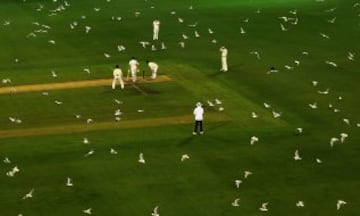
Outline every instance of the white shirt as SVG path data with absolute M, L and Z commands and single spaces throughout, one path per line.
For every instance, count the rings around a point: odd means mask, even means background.
M 200 106 L 195 108 L 193 113 L 195 117 L 195 120 L 198 121 L 202 121 L 203 119 L 204 109 Z
M 117 78 L 120 77 L 122 77 L 122 70 L 119 68 L 115 68 L 113 72 L 113 76 Z
M 158 20 L 154 20 L 153 23 L 153 27 L 155 28 L 159 28 L 160 24 L 160 21 Z
M 221 48 L 220 47 L 221 57 L 227 57 L 228 51 L 226 48 Z
M 153 71 L 156 71 L 158 68 L 159 67 L 158 64 L 157 64 L 154 62 L 149 62 L 148 64 L 149 68 Z
M 129 61 L 130 70 L 131 69 L 135 69 L 136 70 L 138 65 L 139 65 L 138 61 L 135 59 L 133 59 Z

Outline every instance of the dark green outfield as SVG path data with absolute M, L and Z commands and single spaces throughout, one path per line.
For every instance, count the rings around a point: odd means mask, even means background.
M 83 215 L 82 210 L 92 207 L 93 215 L 150 215 L 153 208 L 158 205 L 160 215 L 217 216 L 221 215 L 328 216 L 338 215 L 351 216 L 360 215 L 360 176 L 359 171 L 360 113 L 359 109 L 360 5 L 353 7 L 357 0 L 326 0 L 320 3 L 313 0 L 184 0 L 132 0 L 68 0 L 70 7 L 54 16 L 49 16 L 49 11 L 61 5 L 64 1 L 6 0 L 0 2 L 0 81 L 10 77 L 12 84 L 0 83 L 0 87 L 15 85 L 111 78 L 114 65 L 118 63 L 125 72 L 130 58 L 136 56 L 147 76 L 151 74 L 145 64 L 145 60 L 154 60 L 160 64 L 160 74 L 171 76 L 172 82 L 137 84 L 146 94 L 142 94 L 132 85 L 127 85 L 124 91 L 103 87 L 50 91 L 47 97 L 38 92 L 0 95 L 0 131 L 83 124 L 86 128 L 86 119 L 91 118 L 96 122 L 113 122 L 115 109 L 120 109 L 124 113 L 119 124 L 127 124 L 128 120 L 153 119 L 153 126 L 130 129 L 100 131 L 42 136 L 7 138 L 0 137 L 0 160 L 9 157 L 11 164 L 0 163 L 0 216 L 25 215 Z M 205 135 L 192 136 L 193 124 L 158 126 L 155 119 L 163 117 L 190 116 L 197 100 L 205 103 Z M 152 41 L 152 22 L 156 17 L 161 21 L 159 42 L 154 43 L 159 50 L 144 49 L 138 41 Z M 217 122 L 206 122 L 206 114 L 218 115 L 220 106 L 208 107 L 207 100 L 221 99 L 224 111 L 220 113 L 232 120 Z M 224 44 L 229 50 L 229 73 L 219 73 L 220 57 L 219 48 Z M 288 31 L 280 30 L 280 16 L 296 17 L 288 12 L 297 9 L 298 25 L 284 24 Z M 26 36 L 38 28 L 33 22 L 51 26 L 47 33 L 38 33 L 36 38 Z M 340 132 L 349 134 L 346 141 L 331 148 L 329 142 L 332 137 L 339 137 Z M 263 102 L 270 103 L 274 110 L 283 113 L 280 118 L 274 119 L 270 110 L 264 108 Z M 21 169 L 12 179 L 5 174 L 16 165 Z M 35 191 L 33 199 L 21 200 L 33 187 Z M 263 202 L 269 202 L 269 212 L 261 212 L 259 208 Z M 66 177 L 73 178 L 74 188 L 65 187 Z M 11 123 L 8 117 L 16 117 L 22 119 L 22 124 Z M 297 148 L 303 160 L 294 162 L 293 157 Z M 139 152 L 143 153 L 147 164 L 138 164 Z M 340 199 L 348 203 L 336 211 L 336 202 Z M 249 144 L 251 136 L 259 136 L 259 142 L 254 145 Z M 187 154 L 192 158 L 180 163 L 181 154 Z M 231 204 L 236 198 L 240 198 L 240 206 L 234 208 Z M 245 169 L 254 173 L 246 180 L 243 176 Z M 306 206 L 300 209 L 294 205 L 301 199 Z M 127 50 L 118 53 L 116 45 L 124 45 Z M 237 189 L 234 182 L 241 178 L 244 183 Z M 96 153 L 90 157 L 83 157 L 91 148 Z M 279 73 L 266 74 L 272 65 Z M 160 51 L 160 42 L 165 42 L 168 49 Z M 79 26 L 71 31 L 70 24 L 78 21 Z M 319 109 L 311 109 L 308 104 L 316 102 Z M 294 133 L 301 126 L 305 132 L 301 135 Z M 348 60 L 348 52 L 355 53 L 354 60 Z M 85 25 L 93 27 L 89 33 L 85 35 Z M 251 51 L 259 51 L 261 59 L 257 59 Z M 116 149 L 119 155 L 110 155 L 110 148 Z M 85 137 L 91 141 L 87 146 L 81 142 Z M 329 108 L 330 103 L 341 112 L 335 112 Z M 252 119 L 251 112 L 256 112 L 260 118 Z M 121 21 L 111 20 L 112 16 L 121 16 Z M 328 65 L 325 61 L 335 62 L 339 67 Z M 200 38 L 193 37 L 195 29 L 200 33 Z M 186 43 L 184 50 L 179 45 L 180 40 Z M 285 70 L 285 65 L 294 66 L 293 70 Z M 328 88 L 329 95 L 318 94 Z M 350 120 L 350 126 L 343 122 L 344 117 Z M 315 87 L 311 84 L 314 79 L 320 83 Z M 40 11 L 36 11 L 40 3 L 45 7 Z M 90 68 L 91 74 L 84 73 L 84 68 Z M 54 100 L 62 101 L 63 105 L 55 105 Z M 182 34 L 189 35 L 189 40 L 182 39 Z M 51 74 L 52 69 L 58 74 L 55 79 Z M 324 163 L 317 164 L 315 158 L 320 158 Z M 56 40 L 56 45 L 49 44 L 48 40 Z M 330 39 L 323 38 L 320 33 L 329 35 Z M 247 34 L 239 33 L 241 26 Z M 335 24 L 327 21 L 335 17 Z M 182 18 L 185 23 L 179 23 L 177 18 Z M 104 53 L 110 54 L 111 58 L 105 58 Z M 294 60 L 301 61 L 298 68 Z M 124 102 L 116 105 L 115 99 Z M 216 33 L 208 34 L 208 28 Z M 80 119 L 75 118 L 76 114 L 82 115 Z M 95 13 L 94 7 L 102 9 Z M 187 26 L 196 23 L 196 28 Z

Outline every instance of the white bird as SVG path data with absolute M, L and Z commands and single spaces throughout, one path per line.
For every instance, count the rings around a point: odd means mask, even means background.
M 115 154 L 113 155 L 118 154 L 118 152 L 112 148 L 110 150 L 110 154 Z
M 285 28 L 285 27 L 281 22 L 280 24 L 281 30 L 283 31 L 287 31 L 289 29 Z
M 73 183 L 71 178 L 69 177 L 67 177 L 66 186 L 71 187 L 73 186 Z
M 343 121 L 345 123 L 348 125 L 350 125 L 350 120 L 346 118 L 344 118 Z
M 245 179 L 249 177 L 249 176 L 253 174 L 251 171 L 245 171 L 244 173 L 244 177 Z
M 161 49 L 163 50 L 167 49 L 163 41 L 161 44 Z
M 215 39 L 214 38 L 211 42 L 215 44 L 217 43 L 217 40 Z
M 310 54 L 306 51 L 304 51 L 303 50 L 302 55 L 308 55 Z
M 96 152 L 92 149 L 83 156 L 87 157 L 92 155 Z
M 63 102 L 56 100 L 53 102 L 58 105 L 61 105 Z
M 328 87 L 326 90 L 322 91 L 318 90 L 319 95 L 320 94 L 327 95 L 328 94 L 330 89 Z
M 215 103 L 218 105 L 222 104 L 222 103 L 219 99 L 215 99 Z
M 317 109 L 318 107 L 316 102 L 312 103 L 314 104 L 309 104 L 309 107 L 313 109 Z
M 250 54 L 256 55 L 257 59 L 260 59 L 260 54 L 256 51 L 251 51 Z
M 347 58 L 350 60 L 354 60 L 355 54 L 351 52 L 348 52 L 348 54 Z
M 318 82 L 319 81 L 312 81 L 312 83 L 314 87 L 317 86 Z
M 56 44 L 56 41 L 54 40 L 49 40 L 48 42 L 54 45 Z
M 354 4 L 353 7 L 359 7 L 360 6 L 360 2 L 358 2 Z
M 57 75 L 54 70 L 51 71 L 52 77 L 57 77 Z
M 114 114 L 115 116 L 119 116 L 122 115 L 122 111 L 121 113 L 120 109 L 117 109 Z
M 81 118 L 81 115 L 77 114 L 73 115 L 76 116 L 74 117 L 78 119 Z
M 302 159 L 299 154 L 299 152 L 297 149 L 294 154 L 294 159 L 295 161 L 299 160 L 303 160 Z
M 339 138 L 333 137 L 330 139 L 330 146 L 333 147 L 335 143 L 339 141 Z
M 187 40 L 189 37 L 183 33 L 182 36 L 183 39 Z
M 321 163 L 323 162 L 318 158 L 316 158 L 316 162 L 320 164 Z
M 215 32 L 210 28 L 208 28 L 208 30 L 209 34 L 213 34 Z
M 263 104 L 265 108 L 269 108 L 267 109 L 271 108 L 271 105 L 264 102 Z
M 33 196 L 34 189 L 30 189 L 32 190 L 28 193 L 24 195 L 22 199 L 26 199 L 34 197 Z
M 242 185 L 242 180 L 235 180 L 236 189 L 237 188 L 241 187 L 240 186 L 241 183 Z
M 89 74 L 91 73 L 89 68 L 84 68 L 83 71 Z
M 224 111 L 224 107 L 219 107 L 218 110 L 219 111 L 221 112 Z
M 300 65 L 300 61 L 298 60 L 294 60 L 294 64 L 295 62 L 296 66 L 299 66 Z
M 110 54 L 106 53 L 104 53 L 104 55 L 106 58 L 110 58 L 112 56 Z
M 244 27 L 240 27 L 240 32 L 241 34 L 245 34 L 247 32 L 242 28 Z
M 323 33 L 320 33 L 321 36 L 327 39 L 331 39 L 329 38 L 331 37 Z
M 341 133 L 340 136 L 340 142 L 343 143 L 345 142 L 345 140 L 348 136 L 348 134 L 346 133 Z
M 137 110 L 139 113 L 143 113 L 145 111 L 143 109 L 139 109 Z
M 96 12 L 98 12 L 102 9 L 100 8 L 94 8 L 95 13 Z
M 90 142 L 87 138 L 83 138 L 83 143 L 85 144 L 89 144 Z
M 151 50 L 153 51 L 156 51 L 157 50 L 154 44 L 151 46 Z
M 264 212 L 267 211 L 268 211 L 267 205 L 268 207 L 268 202 L 264 202 L 266 203 L 262 203 L 261 208 L 260 206 L 259 210 Z
M 335 24 L 336 17 L 333 18 L 328 20 L 326 21 L 333 24 L 334 22 Z
M 303 201 L 298 201 L 296 204 L 297 207 L 300 208 L 305 206 Z
M 296 9 L 294 10 L 290 10 L 289 12 L 290 14 L 295 15 L 297 14 L 297 10 Z
M 329 9 L 325 11 L 327 12 L 332 12 L 336 10 L 336 7 L 332 8 Z
M 4 157 L 6 158 L 2 161 L 6 164 L 10 164 L 11 162 L 8 157 Z
M 331 61 L 325 61 L 325 63 L 334 67 L 337 67 L 337 64 Z
M 85 30 L 86 34 L 90 32 L 91 28 L 90 26 L 85 26 Z
M 360 123 L 357 123 L 356 126 L 359 127 L 360 127 Z
M 298 20 L 300 19 L 296 18 L 295 18 L 293 22 L 289 22 L 293 25 L 297 25 L 298 24 Z
M 252 118 L 258 118 L 258 115 L 254 112 L 251 113 Z
M 16 165 L 14 168 L 6 173 L 6 175 L 10 177 L 14 177 L 14 175 L 20 171 L 20 170 Z
M 187 26 L 192 27 L 196 27 L 197 26 L 197 22 L 193 23 L 195 24 L 190 24 Z
M 210 107 L 216 106 L 212 103 L 212 102 L 208 100 L 207 102 Z
M 159 207 L 157 205 L 153 210 L 151 214 L 153 216 L 159 216 L 158 209 L 159 211 Z
M 87 209 L 83 210 L 83 213 L 91 215 L 92 213 L 92 208 Z
M 114 99 L 114 102 L 117 104 L 122 104 L 124 102 L 117 100 L 119 99 Z
M 232 202 L 232 206 L 237 207 L 239 206 L 239 202 L 240 200 L 241 199 L 237 198 Z
M 277 18 L 280 19 L 284 21 L 284 22 L 288 22 L 289 19 L 287 18 L 289 17 L 283 16 Z
M 184 153 L 181 157 L 181 162 L 185 161 L 186 160 L 190 159 L 189 155 L 185 154 Z
M 88 123 L 86 124 L 89 124 L 93 122 L 93 119 L 89 118 L 88 118 L 86 122 Z
M 243 21 L 243 22 L 248 23 L 249 22 L 249 18 L 245 18 Z
M 150 42 L 146 41 L 139 41 L 139 42 L 143 48 L 146 48 L 147 45 L 150 45 Z
M 339 209 L 344 205 L 348 203 L 342 200 L 338 200 L 337 203 L 337 210 L 341 210 Z
M 278 118 L 281 117 L 281 112 L 275 112 L 273 109 L 272 113 L 274 118 Z
M 294 68 L 294 67 L 287 65 L 283 66 L 288 70 L 293 70 Z
M 200 34 L 196 31 L 195 30 L 194 34 L 196 38 L 199 38 L 200 36 Z
M 296 128 L 296 132 L 299 134 L 302 134 L 303 132 L 303 128 Z
M 185 22 L 184 21 L 182 18 L 178 18 L 178 22 L 181 23 Z
M 255 136 L 252 136 L 250 140 L 250 144 L 253 145 L 260 140 L 259 139 L 259 138 Z
M 179 43 L 182 48 L 185 48 L 185 42 L 181 41 Z
M 138 162 L 144 164 L 145 164 L 145 160 L 143 156 L 143 155 L 142 151 L 139 155 L 139 157 Z

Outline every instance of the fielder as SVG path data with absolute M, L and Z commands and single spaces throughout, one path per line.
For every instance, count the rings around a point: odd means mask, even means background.
M 158 64 L 154 62 L 146 61 L 146 62 L 150 69 L 152 73 L 151 77 L 152 79 L 156 79 L 157 75 L 158 68 L 159 68 Z
M 130 61 L 129 62 L 129 70 L 131 74 L 132 80 L 132 82 L 136 82 L 136 73 L 140 70 L 138 69 L 139 63 L 135 58 L 136 57 L 132 57 Z
M 124 89 L 124 83 L 122 79 L 123 76 L 122 71 L 119 67 L 119 65 L 116 65 L 114 70 L 113 71 L 113 76 L 112 89 L 115 89 L 116 81 L 119 81 L 121 88 L 122 89 Z
M 160 21 L 158 20 L 154 20 L 153 23 L 153 40 L 158 40 L 159 35 Z
M 228 51 L 225 46 L 223 46 L 220 48 L 221 56 L 221 66 L 222 64 L 220 71 L 226 72 L 228 71 L 227 58 Z

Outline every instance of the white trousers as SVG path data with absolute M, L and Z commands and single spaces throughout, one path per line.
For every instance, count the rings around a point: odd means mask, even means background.
M 121 88 L 122 89 L 124 89 L 124 83 L 121 77 L 114 77 L 112 84 L 112 89 L 115 89 L 116 83 L 116 81 L 119 81 Z
M 155 27 L 153 30 L 153 40 L 158 40 L 159 30 L 160 29 Z
M 130 71 L 133 83 L 134 82 L 136 82 L 136 78 L 138 77 L 136 77 L 137 69 L 135 68 L 131 68 Z
M 221 57 L 221 62 L 222 66 L 221 70 L 226 72 L 227 70 L 228 72 L 227 58 L 225 57 Z
M 154 79 L 156 79 L 157 75 L 157 72 L 158 68 L 152 70 L 152 74 L 151 78 Z

